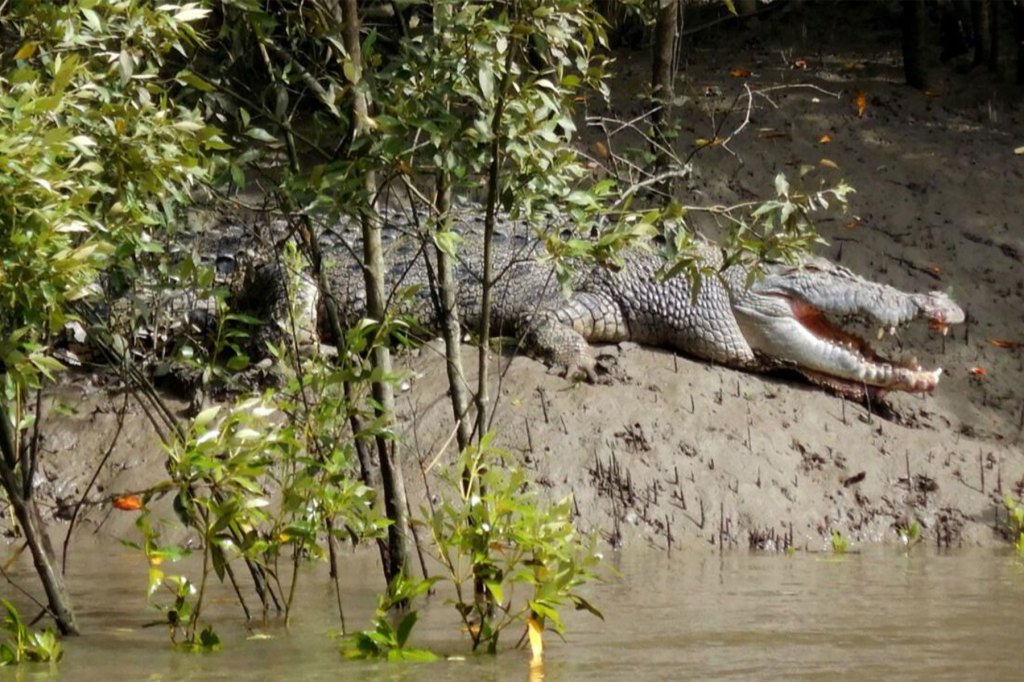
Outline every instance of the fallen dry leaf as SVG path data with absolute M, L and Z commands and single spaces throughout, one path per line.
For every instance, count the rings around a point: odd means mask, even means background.
M 996 347 L 1008 349 L 1013 349 L 1024 348 L 1024 342 L 1013 341 L 1001 339 L 989 338 L 987 342 Z
M 143 507 L 143 503 L 140 497 L 136 495 L 123 495 L 114 498 L 111 503 L 116 509 L 124 511 L 138 511 Z
M 826 158 L 822 158 L 819 163 L 819 165 L 825 167 L 838 170 L 839 168 L 838 164 L 831 160 Z
M 972 375 L 981 377 L 987 374 L 986 370 L 983 367 L 978 366 L 972 367 L 969 371 Z
M 596 141 L 593 146 L 593 149 L 596 156 L 602 159 L 608 159 L 610 155 L 608 149 L 606 145 L 600 141 Z
M 853 229 L 857 228 L 860 224 L 861 220 L 859 217 L 855 216 L 848 221 L 843 225 L 847 229 Z
M 936 98 L 941 96 L 941 92 L 935 90 L 929 89 L 925 89 L 922 94 L 926 97 L 931 98 Z
M 821 144 L 828 144 L 832 142 L 832 137 L 828 134 L 822 134 L 818 141 Z
M 865 113 L 867 105 L 867 100 L 866 96 L 862 91 L 858 91 L 855 100 L 856 107 L 857 109 L 858 117 L 863 117 Z
M 937 265 L 933 264 L 932 265 L 926 266 L 926 270 L 934 276 L 939 277 L 941 276 L 943 272 L 941 267 Z
M 1014 154 L 1017 155 L 1024 155 L 1024 146 L 1022 146 L 1014 149 Z
M 807 69 L 809 65 L 808 61 L 805 59 L 796 59 L 792 64 L 792 68 L 797 69 Z
M 735 78 L 747 78 L 751 76 L 751 72 L 747 69 L 741 67 L 737 67 L 729 70 L 729 75 Z
M 759 137 L 766 139 L 772 139 L 776 138 L 787 137 L 787 133 L 771 128 L 763 128 L 759 130 Z

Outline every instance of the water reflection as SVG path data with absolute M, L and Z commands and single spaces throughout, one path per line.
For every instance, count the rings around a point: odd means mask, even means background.
M 907 557 L 894 548 L 881 548 L 837 559 L 826 555 L 696 555 L 672 557 L 639 547 L 614 558 L 623 577 L 592 589 L 590 596 L 606 614 L 604 623 L 581 612 L 567 617 L 568 642 L 546 637 L 544 667 L 531 669 L 529 650 L 506 651 L 495 658 L 471 655 L 460 661 L 425 664 L 379 664 L 344 661 L 326 632 L 340 628 L 334 597 L 324 569 L 302 575 L 300 605 L 290 633 L 276 624 L 248 629 L 226 591 L 216 594 L 206 613 L 215 620 L 226 647 L 213 655 L 188 655 L 170 650 L 163 628 L 140 628 L 155 615 L 144 605 L 145 568 L 138 555 L 116 546 L 77 547 L 70 580 L 85 636 L 67 641 L 66 656 L 54 675 L 46 666 L 3 672 L 14 679 L 111 680 L 349 680 L 503 681 L 737 679 L 831 679 L 839 675 L 895 679 L 1024 679 L 1024 656 L 1019 645 L 1024 626 L 1024 564 L 1008 555 L 978 550 L 939 555 L 920 547 Z M 348 626 L 366 627 L 381 584 L 373 553 L 367 552 L 347 560 L 343 599 Z M 438 598 L 423 608 L 412 644 L 448 654 L 467 653 L 453 610 Z M 30 566 L 18 565 L 17 574 L 31 581 Z

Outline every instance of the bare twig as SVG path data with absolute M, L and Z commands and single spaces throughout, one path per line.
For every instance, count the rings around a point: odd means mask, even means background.
M 125 390 L 123 403 L 117 414 L 117 422 L 114 434 L 103 456 L 94 471 L 89 481 L 75 505 L 71 515 L 62 545 L 61 571 L 67 574 L 68 549 L 71 537 L 80 511 L 97 480 L 109 460 L 118 441 L 123 427 L 131 393 Z

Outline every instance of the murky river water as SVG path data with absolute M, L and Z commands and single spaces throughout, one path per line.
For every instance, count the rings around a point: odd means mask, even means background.
M 613 558 L 622 575 L 589 591 L 607 618 L 604 622 L 582 614 L 569 615 L 567 642 L 548 638 L 545 680 L 833 679 L 841 675 L 859 679 L 1024 680 L 1024 563 L 1004 553 L 977 550 L 938 554 L 919 546 L 907 557 L 894 548 L 879 548 L 839 558 L 823 555 L 678 555 L 670 559 L 654 550 L 635 549 Z M 139 556 L 115 545 L 76 549 L 71 581 L 85 636 L 67 641 L 65 658 L 55 669 L 39 666 L 1 671 L 0 679 L 48 680 L 429 680 L 530 680 L 526 652 L 518 650 L 430 664 L 374 664 L 344 661 L 325 632 L 340 627 L 325 570 L 303 576 L 299 612 L 289 633 L 278 625 L 262 629 L 271 639 L 251 639 L 225 593 L 210 606 L 226 646 L 219 654 L 193 655 L 172 651 L 162 628 L 139 629 L 155 615 L 144 606 L 145 572 Z M 369 552 L 346 563 L 345 613 L 349 627 L 366 627 L 380 575 Z M 413 643 L 453 655 L 467 652 L 451 608 L 438 599 L 424 607 Z M 15 572 L 32 585 L 27 565 L 18 565 Z M 10 585 L 2 585 L 0 594 L 11 596 Z

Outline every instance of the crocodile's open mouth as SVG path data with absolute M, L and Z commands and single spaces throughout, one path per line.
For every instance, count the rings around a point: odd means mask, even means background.
M 838 391 L 860 395 L 869 387 L 886 390 L 899 390 L 911 392 L 930 392 L 935 390 L 943 369 L 926 370 L 914 359 L 895 361 L 880 356 L 865 339 L 829 318 L 826 313 L 804 302 L 790 299 L 793 316 L 810 335 L 816 345 L 814 354 L 823 360 L 819 367 L 799 367 L 800 371 L 817 383 L 826 385 Z M 948 324 L 945 320 L 930 318 L 931 326 L 944 334 L 948 332 Z M 879 327 L 879 340 L 887 334 L 894 335 L 899 324 Z

